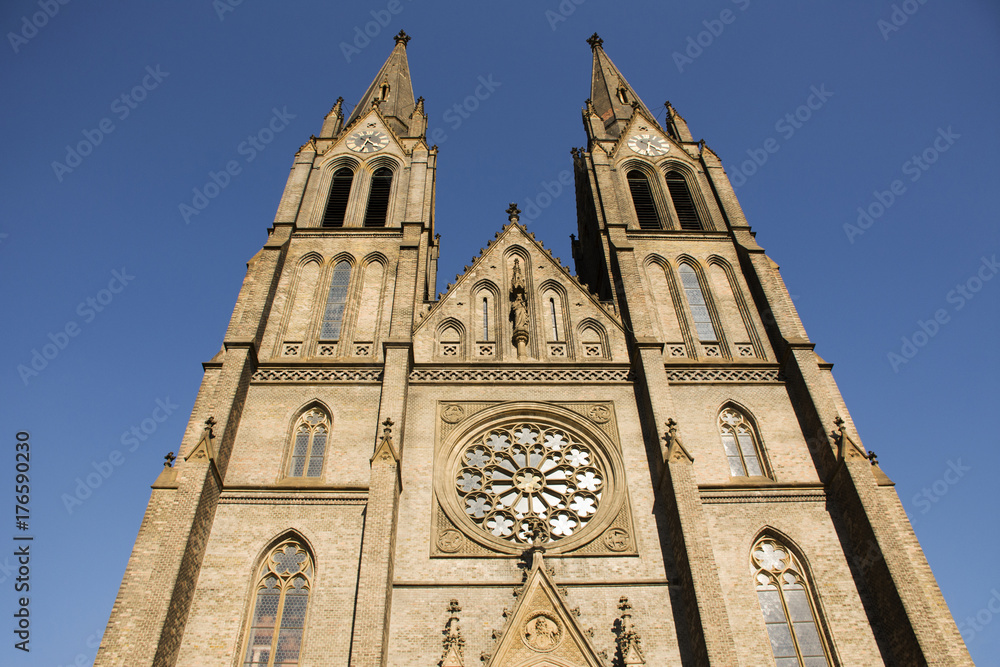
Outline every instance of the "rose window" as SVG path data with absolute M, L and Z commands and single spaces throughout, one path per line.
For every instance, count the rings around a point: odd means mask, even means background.
M 455 486 L 464 513 L 472 522 L 496 538 L 519 544 L 552 542 L 575 535 L 585 527 L 598 512 L 608 480 L 606 463 L 596 449 L 564 429 L 540 423 L 520 422 L 491 429 L 464 446 L 458 458 Z

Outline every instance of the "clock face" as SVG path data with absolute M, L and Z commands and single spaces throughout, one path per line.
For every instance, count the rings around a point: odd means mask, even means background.
M 663 155 L 669 150 L 669 144 L 664 140 L 657 136 L 649 134 L 639 134 L 631 137 L 628 141 L 628 145 L 633 151 L 642 155 L 651 156 L 658 156 Z
M 378 130 L 365 130 L 357 132 L 350 136 L 347 142 L 348 147 L 352 150 L 363 153 L 373 153 L 387 146 L 389 142 L 389 137 L 384 133 Z

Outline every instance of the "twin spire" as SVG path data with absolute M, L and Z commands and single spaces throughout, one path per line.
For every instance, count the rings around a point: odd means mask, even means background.
M 398 136 L 418 136 L 425 129 L 422 99 L 415 101 L 405 48 L 411 37 L 401 30 L 395 37 L 395 47 L 343 126 L 348 126 L 377 105 L 381 114 Z M 587 41 L 593 51 L 591 94 L 588 106 L 602 121 L 606 134 L 613 138 L 619 137 L 636 109 L 640 109 L 652 119 L 653 115 L 603 49 L 603 41 L 595 32 Z M 667 124 L 672 134 L 688 134 L 674 137 L 682 141 L 691 141 L 686 125 L 669 104 Z M 679 133 L 674 129 L 674 117 L 683 125 L 683 131 Z M 422 117 L 417 123 L 413 120 L 418 116 Z

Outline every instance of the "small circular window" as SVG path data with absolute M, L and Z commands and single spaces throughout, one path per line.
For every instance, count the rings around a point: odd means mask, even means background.
M 595 438 L 561 419 L 511 417 L 478 429 L 459 439 L 451 457 L 444 490 L 449 497 L 444 504 L 462 517 L 458 523 L 474 528 L 470 536 L 497 546 L 502 542 L 508 551 L 520 551 L 532 544 L 547 544 L 549 548 L 577 545 L 594 532 L 588 529 L 594 522 L 607 523 L 607 506 L 614 505 L 614 474 L 608 447 L 599 445 Z

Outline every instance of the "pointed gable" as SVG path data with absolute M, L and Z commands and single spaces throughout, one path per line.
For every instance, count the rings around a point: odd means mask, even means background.
M 414 329 L 414 356 L 418 363 L 447 362 L 532 362 L 627 361 L 624 327 L 612 309 L 598 301 L 558 259 L 519 224 L 511 223 L 506 226 L 454 283 L 448 285 L 447 293 L 422 316 Z M 515 262 L 524 284 L 528 339 L 521 358 L 514 340 L 513 279 Z
M 530 665 L 558 667 L 604 667 L 604 664 L 571 613 L 545 569 L 540 552 L 535 552 L 532 570 L 518 595 L 518 601 L 492 655 L 486 663 L 486 667 L 504 667 L 508 665 Z

